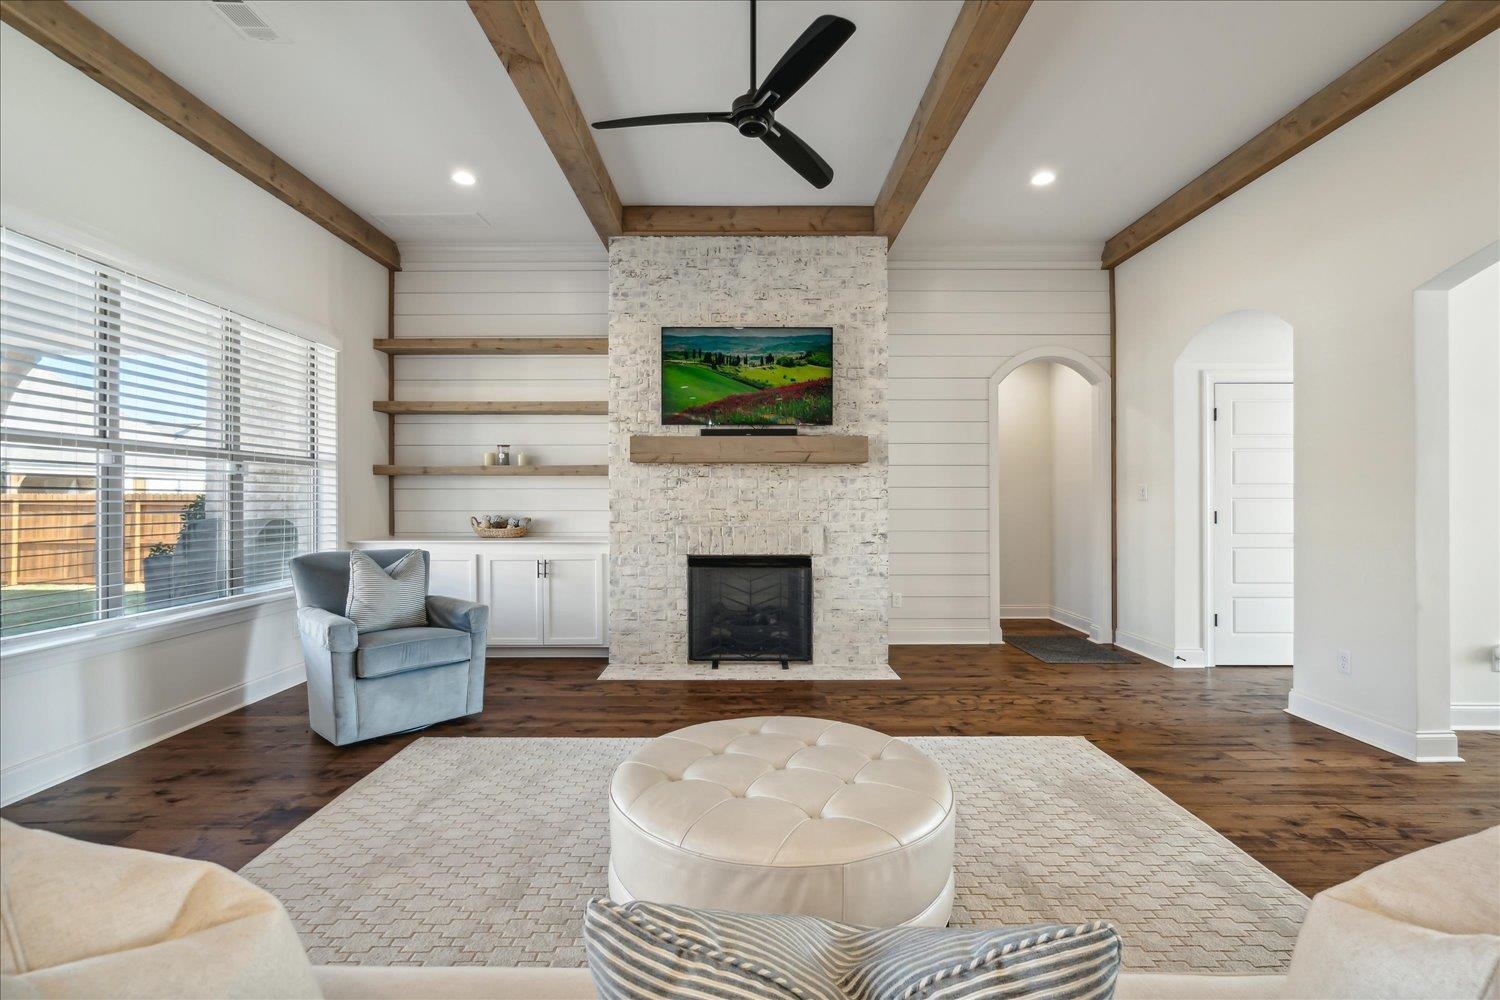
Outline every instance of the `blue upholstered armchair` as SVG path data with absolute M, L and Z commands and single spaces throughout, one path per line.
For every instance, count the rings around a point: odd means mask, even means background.
M 299 606 L 298 623 L 306 666 L 310 724 L 315 733 L 340 746 L 476 713 L 482 711 L 488 607 L 453 598 L 429 595 L 425 604 L 429 625 L 358 634 L 355 624 L 344 616 L 349 583 L 349 552 L 329 551 L 295 557 L 290 565 Z M 373 550 L 366 553 L 384 569 L 413 550 Z M 425 566 L 429 554 L 421 552 Z

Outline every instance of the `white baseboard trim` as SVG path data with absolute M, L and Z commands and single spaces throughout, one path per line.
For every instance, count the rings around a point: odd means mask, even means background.
M 1095 627 L 1091 618 L 1083 614 L 1052 606 L 1049 610 L 1049 616 L 1052 620 L 1071 628 L 1084 632 L 1097 640 L 1095 636 Z
M 914 628 L 891 628 L 889 640 L 890 645 L 968 644 L 990 645 L 990 633 L 988 628 L 981 627 L 971 628 L 938 628 L 934 629 Z
M 0 769 L 0 805 L 7 805 L 208 721 L 302 683 L 305 679 L 304 664 L 300 659 L 293 664 L 85 741 Z
M 514 646 L 486 646 L 486 659 L 527 658 L 607 658 L 609 654 L 608 647 L 586 646 L 550 646 L 536 647 Z
M 1299 692 L 1294 688 L 1290 693 L 1286 710 L 1288 714 L 1415 762 L 1463 762 L 1458 753 L 1457 737 L 1453 730 L 1411 731 Z
M 1479 731 L 1500 731 L 1500 703 L 1452 703 L 1451 708 L 1451 725 L 1454 730 Z
M 1201 669 L 1206 668 L 1206 651 L 1201 648 L 1179 648 L 1174 651 L 1171 665 L 1176 668 L 1183 669 Z
M 1114 644 L 1129 651 L 1145 657 L 1165 666 L 1173 665 L 1174 661 L 1172 648 L 1164 644 L 1127 631 L 1115 629 Z
M 1000 620 L 1019 619 L 1041 619 L 1054 621 L 1067 627 L 1086 633 L 1093 642 L 1106 642 L 1104 636 L 1088 616 L 1051 605 L 1005 605 L 1000 608 Z

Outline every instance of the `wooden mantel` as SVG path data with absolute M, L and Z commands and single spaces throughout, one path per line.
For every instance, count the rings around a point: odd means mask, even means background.
M 868 437 L 862 436 L 824 434 L 761 436 L 700 436 L 680 435 L 633 435 L 630 440 L 630 460 L 635 463 L 662 464 L 727 464 L 750 463 L 773 464 L 862 464 L 868 461 Z

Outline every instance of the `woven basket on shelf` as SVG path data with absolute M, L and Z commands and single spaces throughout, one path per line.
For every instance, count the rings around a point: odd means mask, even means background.
M 524 537 L 529 533 L 529 527 L 517 527 L 495 528 L 484 526 L 477 517 L 471 516 L 471 526 L 478 537 L 490 539 L 512 539 Z

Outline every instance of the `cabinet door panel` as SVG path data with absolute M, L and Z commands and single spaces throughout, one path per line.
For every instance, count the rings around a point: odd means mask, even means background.
M 546 643 L 556 645 L 602 645 L 605 641 L 605 627 L 602 598 L 604 587 L 603 559 L 596 555 L 579 555 L 548 559 L 546 570 Z
M 543 645 L 543 590 L 539 573 L 539 563 L 535 557 L 503 556 L 486 558 L 487 603 L 490 609 L 488 645 Z
M 476 556 L 470 554 L 459 556 L 434 553 L 429 556 L 429 594 L 454 597 L 469 601 L 475 601 L 479 598 L 476 577 Z

